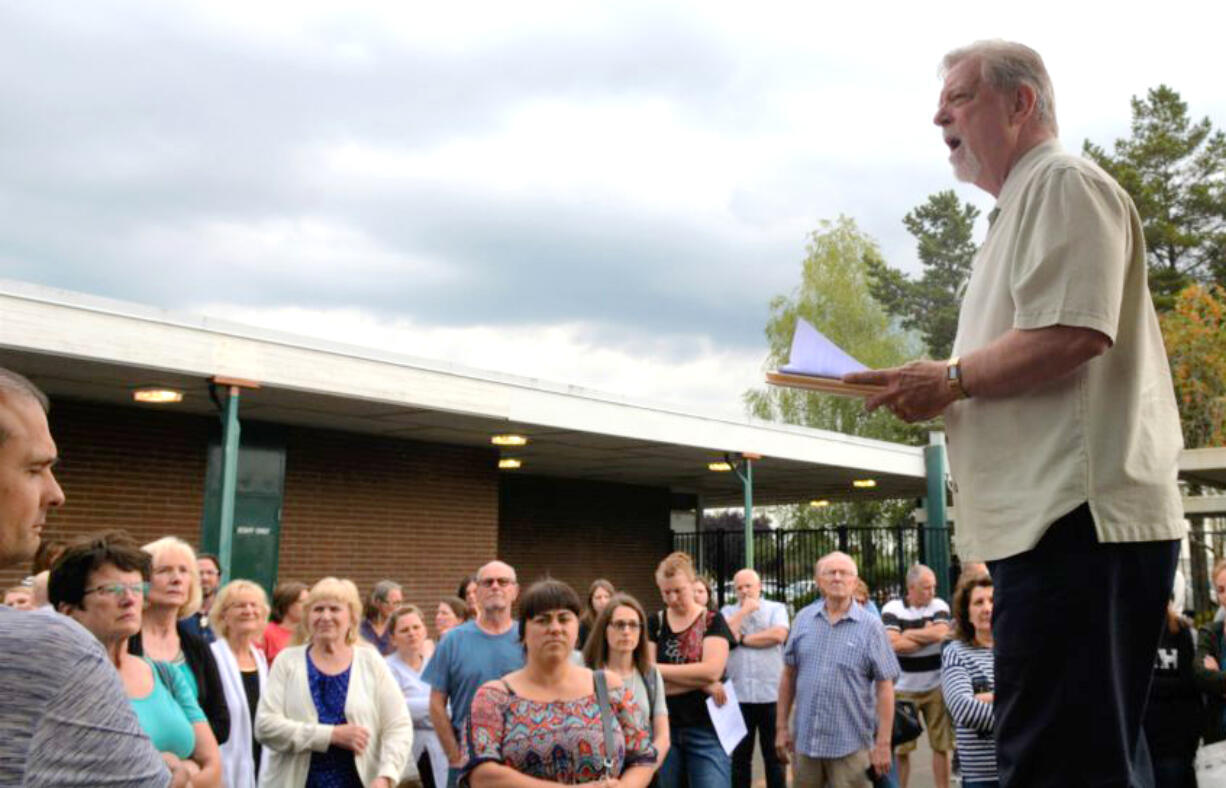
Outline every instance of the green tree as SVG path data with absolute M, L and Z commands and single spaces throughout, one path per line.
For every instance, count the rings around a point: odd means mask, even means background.
M 902 220 L 907 229 L 917 239 L 918 255 L 924 267 L 923 275 L 915 281 L 900 270 L 891 267 L 878 257 L 866 261 L 872 296 L 907 329 L 920 332 L 930 357 L 937 359 L 949 358 L 956 332 L 960 305 L 959 290 L 969 276 L 977 247 L 973 240 L 974 223 L 980 212 L 971 203 L 961 203 L 953 190 L 945 190 L 929 196 L 928 201 L 909 212 Z
M 1163 312 L 1173 307 L 1178 293 L 1194 281 L 1226 283 L 1226 134 L 1215 129 L 1207 117 L 1193 123 L 1178 92 L 1164 85 L 1149 90 L 1146 99 L 1132 98 L 1131 138 L 1115 140 L 1113 155 L 1086 139 L 1082 152 L 1108 172 L 1130 193 L 1141 217 L 1149 258 L 1151 291 L 1157 308 Z
M 797 318 L 805 318 L 833 342 L 872 368 L 899 365 L 915 355 L 915 349 L 904 333 L 892 327 L 889 317 L 871 295 L 867 268 L 882 259 L 876 242 L 858 229 L 853 219 L 841 217 L 835 221 L 822 221 L 808 242 L 799 285 L 791 294 L 774 297 L 770 305 L 771 315 L 765 330 L 769 344 L 768 369 L 786 363 Z M 866 414 L 861 400 L 780 387 L 749 390 L 743 397 L 750 412 L 755 417 L 879 439 L 916 444 L 926 441 L 924 429 L 901 422 L 884 410 Z M 868 501 L 853 503 L 838 503 L 819 508 L 803 505 L 780 508 L 779 516 L 785 527 L 819 527 L 833 524 L 866 525 L 896 522 L 912 508 L 909 501 Z

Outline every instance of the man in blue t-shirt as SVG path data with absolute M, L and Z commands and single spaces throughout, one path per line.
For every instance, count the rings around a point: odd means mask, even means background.
M 464 759 L 461 745 L 473 698 L 478 688 L 487 681 L 498 678 L 523 666 L 523 652 L 512 610 L 518 591 L 515 570 L 502 561 L 492 561 L 481 568 L 477 575 L 477 596 L 481 617 L 450 630 L 441 640 L 422 677 L 431 687 L 430 718 L 449 760 L 449 788 L 455 785 Z M 448 700 L 452 703 L 450 719 L 447 710 Z

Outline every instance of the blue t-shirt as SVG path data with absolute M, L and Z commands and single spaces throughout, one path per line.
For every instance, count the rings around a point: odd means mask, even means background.
M 189 758 L 195 750 L 195 735 L 192 725 L 197 722 L 205 722 L 206 718 L 182 672 L 176 669 L 168 671 L 174 683 L 174 688 L 166 688 L 157 669 L 150 660 L 142 657 L 153 671 L 154 684 L 152 692 L 143 698 L 129 698 L 141 728 L 150 736 L 155 748 L 160 752 L 170 752 L 180 758 Z
M 431 688 L 447 694 L 451 705 L 452 724 L 457 734 L 464 729 L 476 691 L 485 682 L 500 677 L 523 667 L 524 658 L 516 623 L 502 635 L 490 635 L 481 630 L 474 621 L 469 621 L 447 632 L 441 640 L 422 677 Z

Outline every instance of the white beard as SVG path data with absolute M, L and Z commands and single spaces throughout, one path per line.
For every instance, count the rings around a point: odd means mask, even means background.
M 964 141 L 951 153 L 950 161 L 953 166 L 956 179 L 967 183 L 974 183 L 982 169 L 982 163 Z

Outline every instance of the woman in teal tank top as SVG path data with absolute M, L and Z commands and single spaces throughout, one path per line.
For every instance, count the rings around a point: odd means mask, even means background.
M 163 663 L 159 666 L 146 658 L 141 658 L 153 671 L 155 679 L 152 691 L 144 697 L 129 697 L 142 729 L 147 733 L 158 751 L 172 753 L 182 760 L 190 758 L 195 749 L 196 740 L 193 724 L 207 721 L 183 673 Z
M 190 778 L 191 785 L 201 788 L 220 788 L 222 777 L 220 752 L 214 735 L 181 670 L 162 663 L 154 663 L 128 653 L 128 639 L 140 630 L 144 596 L 150 572 L 150 557 L 126 539 L 122 532 L 112 532 L 76 542 L 69 546 L 53 568 L 49 582 L 49 596 L 57 609 L 75 619 L 99 639 L 117 670 L 140 723 L 173 774 Z

